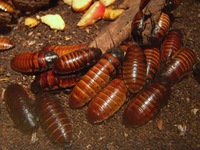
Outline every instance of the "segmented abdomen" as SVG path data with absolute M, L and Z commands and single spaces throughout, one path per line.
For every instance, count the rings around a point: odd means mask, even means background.
M 0 37 L 0 50 L 6 50 L 14 47 L 14 45 L 8 38 L 4 37 Z

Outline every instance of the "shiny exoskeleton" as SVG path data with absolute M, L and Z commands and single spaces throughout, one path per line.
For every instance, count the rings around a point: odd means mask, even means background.
M 166 0 L 166 2 L 163 9 L 164 12 L 169 12 L 176 9 L 180 4 L 181 2 L 181 0 Z
M 6 12 L 12 13 L 15 12 L 15 11 L 13 7 L 14 6 L 12 6 L 9 4 L 3 1 L 0 1 L 0 10 L 2 10 Z
M 6 89 L 4 94 L 4 98 L 6 106 L 11 118 L 13 121 L 17 129 L 18 129 L 23 133 L 29 134 L 33 133 L 34 130 L 37 129 L 39 121 L 39 119 L 37 115 L 31 100 L 27 92 L 21 85 L 12 83 Z
M 139 7 L 140 10 L 143 10 L 147 5 L 150 1 L 151 0 L 141 0 Z
M 92 65 L 98 61 L 102 54 L 102 52 L 100 49 L 96 48 L 89 48 L 85 49 L 82 49 L 74 51 L 63 56 L 59 58 L 58 59 L 54 64 L 52 68 L 53 72 L 60 74 L 72 74 L 79 71 Z
M 145 85 L 146 79 L 146 68 L 147 70 L 146 62 L 146 58 L 144 52 L 140 47 L 136 45 L 132 45 L 127 49 L 125 57 L 125 62 L 124 60 L 122 72 L 124 81 L 127 87 L 132 93 L 136 93 L 140 91 L 143 87 Z
M 39 116 L 42 127 L 45 131 L 50 140 L 54 143 L 58 145 L 64 146 L 66 147 L 70 145 L 72 141 L 72 126 L 69 119 L 67 115 L 60 104 L 58 103 L 58 99 L 53 95 L 49 93 L 41 93 L 37 95 L 36 100 L 36 109 Z
M 124 57 L 123 51 L 121 49 L 117 48 L 111 48 L 104 53 L 100 60 L 82 77 L 73 89 L 69 96 L 69 106 L 72 108 L 80 107 L 84 105 L 92 99 L 108 82 L 115 76 L 119 66 L 122 64 Z
M 195 80 L 200 84 L 200 62 L 198 62 L 194 65 L 193 70 L 193 75 Z
M 90 123 L 97 123 L 102 121 L 106 119 L 111 116 L 119 110 L 124 103 L 127 98 L 128 89 L 126 87 L 123 80 L 120 78 L 115 78 L 107 84 L 91 101 L 89 104 L 87 111 L 88 119 Z
M 132 126 L 133 127 L 137 127 L 143 125 L 155 117 L 159 112 L 162 107 L 167 104 L 167 102 L 171 94 L 171 91 L 169 87 L 165 87 L 165 86 L 157 82 L 154 83 L 146 87 L 139 92 L 136 96 L 131 99 L 125 111 L 124 116 L 124 122 L 128 125 Z
M 169 60 L 173 54 L 177 52 L 180 48 L 182 44 L 182 35 L 180 31 L 178 30 L 170 30 L 162 43 L 161 50 L 162 63 L 163 62 L 165 62 Z
M 8 39 L 9 38 L 4 37 L 0 37 L 0 50 L 7 50 L 14 47 L 14 44 L 12 43 L 13 42 Z
M 29 73 L 42 72 L 52 68 L 52 66 L 57 59 L 58 59 L 58 55 L 54 52 L 50 52 L 49 51 L 45 52 L 27 52 L 16 55 L 11 61 L 11 68 L 16 71 L 23 73 Z

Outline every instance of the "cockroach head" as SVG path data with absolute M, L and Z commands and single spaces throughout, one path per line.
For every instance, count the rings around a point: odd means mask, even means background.
M 121 48 L 116 47 L 114 48 L 110 48 L 109 51 L 108 49 L 106 53 L 108 53 L 117 58 L 120 62 L 122 64 L 124 60 L 124 53 Z

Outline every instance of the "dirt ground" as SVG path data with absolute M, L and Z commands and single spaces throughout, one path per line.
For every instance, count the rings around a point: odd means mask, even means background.
M 125 127 L 122 123 L 122 115 L 127 104 L 124 105 L 114 116 L 100 124 L 92 125 L 88 123 L 85 113 L 87 108 L 87 106 L 80 109 L 72 109 L 68 107 L 66 94 L 62 93 L 57 95 L 65 109 L 72 122 L 74 134 L 73 139 L 73 144 L 65 149 L 82 150 L 94 149 L 103 150 L 114 150 L 145 149 L 182 149 L 200 149 L 200 110 L 195 115 L 194 110 L 200 109 L 200 85 L 196 82 L 190 73 L 187 77 L 173 87 L 171 96 L 167 106 L 165 106 L 156 118 L 145 125 L 135 129 Z M 60 14 L 66 22 L 67 26 L 66 31 L 57 31 L 49 29 L 49 27 L 41 23 L 35 28 L 29 28 L 24 26 L 24 17 L 19 18 L 17 24 L 12 25 L 11 31 L 7 32 L 0 31 L 1 35 L 5 36 L 12 40 L 16 47 L 7 51 L 0 52 L 0 94 L 6 88 L 9 83 L 13 82 L 22 84 L 29 89 L 29 85 L 33 80 L 33 76 L 23 75 L 12 70 L 9 65 L 12 58 L 17 54 L 29 51 L 39 51 L 46 44 L 52 44 L 60 45 L 85 42 L 91 42 L 101 28 L 102 28 L 110 22 L 108 21 L 100 21 L 94 26 L 89 27 L 87 31 L 76 27 L 76 24 L 79 20 L 82 14 L 76 14 L 71 11 L 71 8 L 59 1 L 59 5 L 55 7 L 42 12 L 38 12 L 39 15 L 54 13 Z M 34 149 L 43 150 L 64 149 L 61 147 L 55 146 L 49 141 L 41 128 L 32 136 L 22 134 L 15 128 L 4 105 L 4 101 L 0 98 L 0 138 L 0 149 L 3 150 L 19 149 L 36 150 Z M 179 28 L 184 33 L 184 46 L 188 47 L 196 52 L 200 59 L 200 1 L 196 0 L 182 0 L 181 6 L 173 12 L 176 18 L 171 28 Z M 161 121 L 163 124 L 162 129 L 157 128 Z M 9 80 L 1 80 L 5 78 Z

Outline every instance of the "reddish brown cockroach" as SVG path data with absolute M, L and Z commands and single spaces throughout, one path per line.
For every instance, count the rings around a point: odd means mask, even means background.
M 142 125 L 146 123 L 155 117 L 159 112 L 161 108 L 165 105 L 166 105 L 171 93 L 171 91 L 169 87 L 165 87 L 165 86 L 157 82 L 148 86 L 143 89 L 134 97 L 129 102 L 124 114 L 124 122 L 129 125 L 133 127 L 137 127 Z
M 180 48 L 182 44 L 182 35 L 180 31 L 178 30 L 170 30 L 162 43 L 161 52 L 161 57 L 163 62 L 165 62 L 169 60 L 173 54 L 177 52 Z
M 97 123 L 102 121 L 106 119 L 111 116 L 119 110 L 124 103 L 127 98 L 128 90 L 125 85 L 123 80 L 120 78 L 115 78 L 108 84 L 94 97 L 89 104 L 87 111 L 87 113 L 88 119 L 90 123 Z
M 87 47 L 87 44 L 85 43 L 81 43 L 81 44 L 65 45 L 48 45 L 43 47 L 42 50 L 43 51 L 53 51 L 58 54 L 59 58 L 60 57 L 67 54 L 68 53 L 72 52 L 76 50 L 82 49 Z
M 34 93 L 38 93 L 44 91 L 56 91 L 67 88 L 71 88 L 76 85 L 79 79 L 80 81 L 81 75 L 79 74 L 76 75 L 60 76 L 57 75 L 51 70 L 48 71 L 43 73 L 37 76 L 36 76 L 35 80 L 31 83 L 31 89 Z
M 145 55 L 143 51 L 140 47 L 136 45 L 132 45 L 127 49 L 125 57 L 125 62 L 124 60 L 122 72 L 124 81 L 127 87 L 132 93 L 136 93 L 140 91 L 143 87 L 145 85 L 146 79 L 146 71 L 147 67 L 146 64 L 146 60 Z
M 0 37 L 0 50 L 6 50 L 10 49 L 14 47 L 14 45 L 8 38 L 4 37 Z
M 167 13 L 173 10 L 174 10 L 180 5 L 181 1 L 182 0 L 166 0 L 166 2 L 164 6 L 163 11 Z
M 30 99 L 28 94 L 24 88 L 21 85 L 12 83 L 14 84 L 10 84 L 6 89 L 4 95 L 5 103 L 7 107 L 8 113 L 9 111 L 10 116 L 14 123 L 17 128 L 18 129 L 22 132 L 28 134 L 30 134 L 38 127 L 39 119 L 32 104 L 32 100 Z
M 193 75 L 195 80 L 200 84 L 200 62 L 198 62 L 194 65 L 193 70 Z
M 15 12 L 14 8 L 9 4 L 3 1 L 0 1 L 0 9 L 6 12 L 12 13 Z
M 101 50 L 97 48 L 89 48 L 85 49 L 82 49 L 74 51 L 63 56 L 59 58 L 58 59 L 54 64 L 52 68 L 53 72 L 57 73 L 58 74 L 72 74 L 79 71 L 92 65 L 98 61 L 102 54 Z
M 49 51 L 45 52 L 27 52 L 16 55 L 11 61 L 11 68 L 16 71 L 23 73 L 29 73 L 42 72 L 52 68 L 52 66 L 57 59 L 58 59 L 58 55 L 54 52 L 50 52 Z
M 112 48 L 108 50 L 107 50 L 98 62 L 81 78 L 73 89 L 69 96 L 69 105 L 71 108 L 75 108 L 80 107 L 84 105 L 88 102 L 111 80 L 111 78 L 115 76 L 118 68 L 122 63 L 124 58 L 124 55 L 122 50 L 118 48 Z
M 67 115 L 63 109 L 62 106 L 59 105 L 58 102 L 57 98 L 53 95 L 49 93 L 41 93 L 37 95 L 36 100 L 36 109 L 39 116 L 42 127 L 46 132 L 47 135 L 52 142 L 58 145 L 64 146 L 66 147 L 70 145 L 72 141 L 72 126 L 69 119 Z

